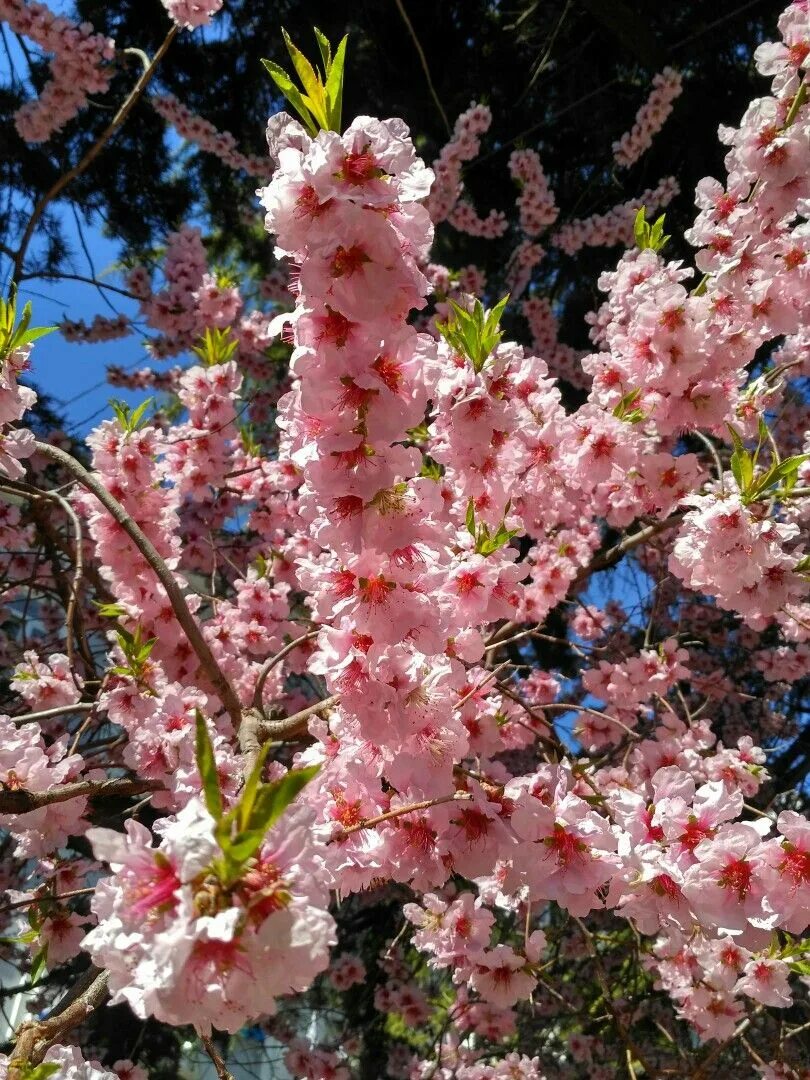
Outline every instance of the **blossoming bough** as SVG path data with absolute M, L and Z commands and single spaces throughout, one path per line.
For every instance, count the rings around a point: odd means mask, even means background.
M 510 226 L 502 210 L 483 217 L 461 197 L 461 165 L 475 156 L 492 119 L 482 105 L 465 112 L 432 171 L 416 154 L 405 122 L 361 116 L 340 127 L 345 39 L 334 52 L 319 31 L 320 71 L 287 39 L 297 78 L 266 64 L 302 122 L 280 113 L 267 126 L 273 175 L 259 193 L 279 264 L 290 266 L 291 311 L 280 270 L 261 282 L 265 306 L 251 306 L 244 283 L 211 268 L 200 231 L 185 225 L 168 238 L 159 290 L 143 267 L 128 274 L 159 356 L 194 352 L 195 362 L 163 377 L 177 395 L 174 415 L 121 406 L 87 438 L 92 471 L 21 425 L 36 396 L 19 382 L 38 334 L 9 300 L 0 318 L 0 486 L 10 629 L 3 644 L 14 663 L 8 714 L 0 717 L 0 822 L 14 847 L 5 915 L 28 914 L 9 949 L 33 955 L 32 982 L 83 950 L 95 967 L 42 1021 L 26 1021 L 1 1069 L 15 1079 L 145 1077 L 137 1063 L 85 1061 L 69 1033 L 107 998 L 168 1026 L 192 1025 L 227 1076 L 211 1036 L 258 1022 L 285 1045 L 285 1065 L 297 1078 L 364 1076 L 363 1032 L 338 1023 L 321 1046 L 303 1040 L 295 1002 L 326 1001 L 348 1019 L 362 996 L 388 1019 L 389 1053 L 375 1075 L 406 1077 L 704 1076 L 722 1060 L 770 1077 L 802 1077 L 800 989 L 809 972 L 804 935 L 810 920 L 810 825 L 785 796 L 775 808 L 764 801 L 766 752 L 754 741 L 773 742 L 782 698 L 808 670 L 807 435 L 785 388 L 806 374 L 808 331 L 808 9 L 800 0 L 779 19 L 780 41 L 756 52 L 772 93 L 754 102 L 736 129 L 725 128 L 727 181 L 702 180 L 692 241 L 702 278 L 665 256 L 664 224 L 636 204 L 555 230 L 559 209 L 536 151 L 515 151 L 508 167 L 521 186 L 510 298 L 475 298 L 429 259 L 435 227 L 445 222 L 479 236 L 502 236 Z M 504 326 L 543 254 L 538 237 L 572 251 L 616 234 L 633 244 L 600 283 L 607 300 L 590 318 L 594 353 L 580 358 L 557 341 L 552 305 L 532 294 L 522 304 L 543 356 L 510 340 Z M 6 0 L 0 16 L 56 54 L 54 73 L 79 49 L 87 88 L 101 47 L 87 27 L 75 34 L 34 5 Z M 633 558 L 659 593 L 636 633 L 631 610 L 577 595 L 593 571 Z M 680 92 L 681 75 L 667 69 L 614 154 L 625 167 L 642 154 Z M 262 165 L 165 98 L 159 112 L 233 167 L 259 176 Z M 567 619 L 580 667 L 570 682 L 533 664 L 532 641 L 558 641 L 546 621 Z M 742 650 L 770 690 L 756 706 L 740 668 L 713 666 L 721 647 Z M 222 4 L 163 1 L 179 28 L 206 24 Z M 72 337 L 118 337 L 125 323 L 66 324 Z M 383 943 L 351 920 L 369 906 L 392 931 Z M 585 403 L 566 409 L 560 379 L 585 389 Z M 240 427 L 245 410 L 258 426 L 272 404 L 276 426 Z M 603 550 L 603 526 L 627 533 Z M 467 267 L 465 284 L 486 288 Z

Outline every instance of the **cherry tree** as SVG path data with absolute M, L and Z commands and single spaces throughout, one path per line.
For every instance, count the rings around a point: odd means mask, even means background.
M 341 118 L 347 39 L 334 48 L 317 29 L 317 66 L 287 39 L 293 74 L 266 60 L 268 74 L 291 108 L 268 119 L 268 159 L 252 157 L 175 97 L 154 96 L 156 112 L 185 139 L 256 180 L 267 235 L 267 268 L 226 273 L 210 260 L 201 228 L 187 223 L 168 236 L 159 266 L 131 266 L 124 279 L 150 332 L 153 364 L 134 374 L 113 368 L 111 382 L 153 392 L 137 409 L 117 402 L 81 446 L 39 420 L 25 379 L 43 333 L 12 289 L 0 309 L 0 518 L 5 586 L 2 646 L 11 675 L 0 721 L 0 794 L 7 954 L 44 1012 L 22 1023 L 0 1066 L 10 1080 L 145 1078 L 137 1048 L 105 1044 L 92 1025 L 109 1004 L 157 1028 L 193 1033 L 226 1079 L 229 1035 L 258 1024 L 299 1080 L 707 1076 L 722 1064 L 741 1076 L 806 1078 L 810 833 L 803 788 L 774 790 L 768 761 L 803 730 L 801 682 L 810 672 L 810 422 L 803 382 L 810 373 L 810 100 L 810 9 L 796 0 L 755 55 L 763 90 L 735 127 L 721 127 L 726 173 L 697 186 L 693 266 L 667 257 L 664 210 L 679 188 L 674 176 L 604 213 L 563 221 L 538 151 L 514 150 L 503 178 L 519 187 L 509 210 L 476 206 L 464 187 L 464 165 L 479 156 L 494 117 L 474 102 L 431 167 L 417 154 L 405 119 Z M 52 81 L 16 117 L 23 138 L 45 142 L 107 84 L 116 43 L 26 0 L 0 0 L 0 18 L 52 55 Z M 603 300 L 588 318 L 592 351 L 583 355 L 559 340 L 556 304 L 531 286 L 549 246 L 568 252 L 619 243 L 626 249 L 597 284 Z M 174 38 L 216 18 L 222 0 L 163 0 L 171 29 L 98 142 L 54 185 L 49 202 L 89 167 L 127 118 Z M 507 297 L 492 295 L 479 266 L 451 269 L 432 260 L 435 233 L 448 227 L 483 239 L 514 238 Z M 684 77 L 670 68 L 657 76 L 631 130 L 614 143 L 615 167 L 628 168 L 644 153 L 676 104 Z M 68 317 L 59 329 L 70 340 L 107 342 L 134 332 L 131 320 L 99 315 L 90 326 Z M 46 205 L 36 204 L 10 257 L 20 279 Z

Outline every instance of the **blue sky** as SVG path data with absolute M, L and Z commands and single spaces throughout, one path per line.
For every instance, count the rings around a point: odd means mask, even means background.
M 108 400 L 113 397 L 132 402 L 142 400 L 145 394 L 110 387 L 106 380 L 106 368 L 109 363 L 127 368 L 149 363 L 138 333 L 116 341 L 94 344 L 68 343 L 58 332 L 41 339 L 35 347 L 29 382 L 51 399 L 55 408 L 65 416 L 72 434 L 84 435 L 109 412 Z M 67 316 L 73 321 L 83 320 L 88 324 L 97 313 L 110 317 L 120 311 L 137 318 L 137 303 L 117 294 L 105 291 L 105 300 L 94 285 L 64 279 L 55 281 L 37 280 L 24 281 L 19 293 L 20 301 L 32 300 L 35 325 L 54 325 Z M 118 245 L 92 227 L 83 230 L 98 280 L 121 286 L 120 274 L 113 269 L 119 253 Z M 70 214 L 64 214 L 64 226 L 74 254 L 75 272 L 82 276 L 93 276 L 78 242 L 78 232 Z
M 40 340 L 35 347 L 29 382 L 52 399 L 55 407 L 64 414 L 73 433 L 86 434 L 108 411 L 108 401 L 112 396 L 130 401 L 140 401 L 144 395 L 111 388 L 105 381 L 106 366 L 111 363 L 135 368 L 147 360 L 138 334 L 117 341 L 92 345 L 70 344 L 57 332 Z M 31 300 L 34 311 L 34 325 L 53 325 L 67 316 L 74 321 L 82 319 L 89 323 L 97 312 L 111 317 L 116 310 L 137 316 L 137 304 L 122 296 L 105 291 L 106 301 L 95 286 L 69 280 L 49 281 L 36 279 L 25 281 L 19 291 L 20 301 Z M 81 228 L 90 259 L 85 254 L 73 212 L 63 205 L 61 209 L 62 222 L 72 255 L 70 262 L 73 273 L 121 285 L 120 275 L 114 270 L 120 247 L 94 223 L 82 222 Z M 15 37 L 5 25 L 3 29 L 4 48 L 0 49 L 0 80 L 6 81 L 10 74 L 9 54 L 13 60 L 16 77 L 25 80 L 28 65 Z M 0 276 L 3 292 L 8 292 L 10 261 L 0 255 Z M 70 14 L 73 4 L 68 0 L 48 0 L 50 9 L 61 14 Z

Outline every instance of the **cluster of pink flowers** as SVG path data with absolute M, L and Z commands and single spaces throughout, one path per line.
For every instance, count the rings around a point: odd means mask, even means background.
M 21 480 L 26 472 L 20 460 L 28 457 L 33 453 L 35 440 L 33 434 L 25 428 L 11 427 L 22 419 L 26 411 L 33 407 L 37 400 L 37 394 L 31 389 L 20 384 L 17 378 L 30 367 L 31 345 L 15 349 L 0 359 L 0 472 L 15 480 Z
M 170 17 L 181 28 L 192 30 L 198 27 L 208 25 L 215 14 L 222 8 L 223 0 L 161 0 Z
M 148 340 L 148 350 L 157 360 L 173 357 L 199 344 L 207 329 L 226 331 L 237 346 L 234 358 L 243 373 L 255 372 L 260 375 L 264 372 L 264 352 L 273 340 L 269 316 L 257 308 L 245 314 L 243 298 L 237 285 L 226 275 L 218 275 L 210 269 L 199 229 L 186 226 L 168 236 L 163 271 L 163 287 L 154 292 L 149 272 L 143 267 L 135 267 L 127 276 L 128 288 L 140 299 L 140 310 L 150 327 L 161 333 Z
M 131 323 L 126 315 L 120 314 L 113 318 L 105 317 L 97 313 L 89 326 L 83 320 L 75 321 L 64 319 L 59 325 L 59 329 L 66 341 L 73 342 L 94 343 L 112 341 L 129 335 L 132 331 Z
M 522 295 L 529 284 L 534 268 L 541 262 L 545 255 L 545 249 L 539 244 L 528 239 L 520 242 L 511 254 L 507 267 L 506 282 L 509 293 L 511 299 L 516 300 Z
M 539 156 L 535 150 L 524 149 L 512 151 L 509 161 L 509 171 L 513 179 L 519 183 L 521 190 L 517 201 L 520 228 L 528 236 L 533 238 L 555 223 L 559 213 L 553 193 L 550 189 Z
M 55 1074 L 60 1080 L 121 1080 L 124 1075 L 124 1068 L 133 1063 L 124 1061 L 116 1062 L 111 1071 L 95 1060 L 86 1060 L 77 1046 L 54 1045 L 49 1048 L 43 1059 L 45 1065 L 56 1065 L 59 1071 Z M 5 1055 L 0 1055 L 0 1080 L 6 1080 L 12 1061 Z M 145 1073 L 135 1066 L 134 1070 L 129 1070 L 128 1080 L 145 1080 Z M 47 1075 L 55 1075 L 52 1071 Z
M 590 694 L 604 702 L 606 709 L 599 715 L 593 712 L 582 714 L 575 730 L 580 742 L 589 750 L 599 749 L 607 745 L 619 742 L 628 730 L 636 726 L 646 704 L 656 695 L 663 698 L 681 680 L 688 677 L 689 672 L 684 662 L 688 659 L 688 651 L 678 647 L 677 641 L 670 638 L 661 643 L 657 650 L 646 649 L 622 662 L 614 664 L 604 660 L 582 673 L 583 686 Z
M 666 208 L 681 191 L 677 181 L 674 177 L 664 177 L 653 189 L 647 189 L 636 198 L 620 203 L 605 213 L 596 213 L 586 218 L 566 222 L 552 235 L 551 242 L 567 254 L 573 255 L 585 246 L 598 247 L 631 244 L 633 237 L 633 223 L 638 209 L 643 206 L 650 212 Z
M 118 365 L 108 365 L 106 370 L 108 383 L 112 386 L 120 387 L 132 390 L 148 389 L 152 388 L 166 391 L 174 388 L 183 372 L 183 368 L 175 367 L 167 371 L 161 372 L 149 367 L 140 368 L 132 371 L 127 370 Z
M 481 217 L 472 204 L 464 198 L 458 200 L 448 217 L 448 221 L 459 231 L 474 237 L 489 239 L 494 239 L 503 235 L 508 230 L 508 223 L 505 212 L 493 209 L 489 211 L 486 217 Z
M 229 132 L 220 132 L 208 121 L 192 112 L 172 94 L 152 95 L 150 102 L 160 116 L 177 131 L 182 138 L 197 145 L 204 152 L 212 154 L 233 170 L 246 172 L 250 176 L 266 178 L 271 170 L 269 161 L 265 157 L 244 155 L 238 149 L 234 136 Z
M 104 94 L 109 87 L 115 53 L 113 41 L 95 32 L 89 23 L 76 24 L 61 16 L 54 15 L 44 4 L 25 0 L 0 0 L 0 20 L 7 22 L 15 33 L 28 37 L 47 53 L 53 54 L 50 64 L 51 78 L 38 98 L 25 103 L 17 112 L 15 122 L 20 135 L 26 142 L 37 143 L 46 141 L 86 106 L 89 94 Z
M 583 387 L 588 381 L 581 364 L 582 353 L 559 341 L 559 330 L 558 321 L 547 298 L 532 295 L 521 303 L 521 312 L 527 321 L 532 338 L 533 351 L 544 358 L 552 375 L 577 387 Z
M 638 110 L 634 127 L 613 144 L 613 154 L 615 163 L 621 167 L 627 168 L 634 164 L 650 147 L 654 138 L 662 128 L 672 111 L 674 102 L 683 91 L 681 73 L 669 67 L 654 76 L 652 90 L 647 100 Z
M 235 882 L 224 882 L 214 866 L 219 853 L 214 836 L 214 822 L 199 799 L 191 799 L 175 817 L 164 818 L 156 827 L 161 843 L 153 849 L 149 829 L 129 819 L 125 835 L 103 828 L 87 830 L 97 858 L 109 864 L 114 874 L 98 885 L 91 906 L 99 922 L 82 943 L 96 963 L 109 971 L 113 1001 L 126 1001 L 139 1017 L 153 1016 L 173 1025 L 192 1024 L 205 1034 L 213 1027 L 234 1033 L 258 1013 L 272 1014 L 277 997 L 306 989 L 317 973 L 327 967 L 334 923 L 326 910 L 328 895 L 321 857 L 312 842 L 309 812 L 303 808 L 285 816 L 282 827 L 270 830 L 252 863 Z
M 670 569 L 691 588 L 713 594 L 721 606 L 739 613 L 754 627 L 763 628 L 776 613 L 792 606 L 807 594 L 806 581 L 793 571 L 802 553 L 785 551 L 786 544 L 800 534 L 798 526 L 769 519 L 765 505 L 758 504 L 746 506 L 735 491 L 733 478 L 728 473 L 725 477 L 728 493 L 719 497 L 717 493 L 690 496 L 687 503 L 695 507 L 688 512 L 680 528 L 669 562 Z
M 425 205 L 434 224 L 438 224 L 448 218 L 458 203 L 463 188 L 461 177 L 463 163 L 474 159 L 480 151 L 480 139 L 489 129 L 493 116 L 487 106 L 473 103 L 456 121 L 452 138 L 442 150 L 438 159 L 433 163 L 434 181 Z
M 810 614 L 802 543 L 809 515 L 806 493 L 753 486 L 780 462 L 758 421 L 789 396 L 771 375 L 749 376 L 762 345 L 786 339 L 773 364 L 807 375 L 809 104 L 797 94 L 810 51 L 803 0 L 781 18 L 782 43 L 757 51 L 761 71 L 773 75 L 773 96 L 755 101 L 739 129 L 724 129 L 729 182 L 702 181 L 693 239 L 706 280 L 688 293 L 689 270 L 650 247 L 627 252 L 599 282 L 608 299 L 589 319 L 595 352 L 584 358 L 558 340 L 557 307 L 531 292 L 522 305 L 534 352 L 493 332 L 462 342 L 464 315 L 487 320 L 474 298 L 488 283 L 475 263 L 455 273 L 429 259 L 435 219 L 489 237 L 507 228 L 499 211 L 482 220 L 462 196 L 461 165 L 475 156 L 491 118 L 483 106 L 464 113 L 432 179 L 401 120 L 359 117 L 342 133 L 323 129 L 314 138 L 285 113 L 267 125 L 276 173 L 260 194 L 280 267 L 260 282 L 260 300 L 295 304 L 272 319 L 228 276 L 211 267 L 200 231 L 186 226 L 168 238 L 162 279 L 138 267 L 127 276 L 163 357 L 194 347 L 201 363 L 164 373 L 115 371 L 120 384 L 172 388 L 179 418 L 116 409 L 87 439 L 96 478 L 146 534 L 183 596 L 199 639 L 137 545 L 88 490 L 68 496 L 81 518 L 48 525 L 55 554 L 43 569 L 25 499 L 0 513 L 13 601 L 34 593 L 34 637 L 3 633 L 17 717 L 0 716 L 0 825 L 11 833 L 25 886 L 37 942 L 58 965 L 81 945 L 108 975 L 113 1002 L 127 1002 L 140 1018 L 230 1032 L 275 1011 L 286 1066 L 299 1080 L 349 1080 L 358 1040 L 299 1038 L 278 999 L 306 991 L 320 973 L 322 1001 L 365 995 L 393 1030 L 441 1019 L 435 1053 L 423 1061 L 403 1040 L 380 1068 L 397 1080 L 533 1080 L 582 1072 L 606 1080 L 617 1070 L 601 1019 L 584 1035 L 555 1020 L 546 1026 L 550 1061 L 486 1048 L 520 1036 L 523 1016 L 575 1017 L 585 1001 L 611 1013 L 619 1036 L 668 1007 L 704 1040 L 727 1040 L 756 1005 L 785 1010 L 800 987 L 802 936 L 810 923 L 810 824 L 798 812 L 765 810 L 766 752 L 756 743 L 791 730 L 789 691 L 810 667 Z M 319 766 L 295 804 L 240 861 L 229 819 L 215 820 L 214 773 L 225 813 L 240 806 L 253 739 L 270 741 L 262 777 L 282 782 L 292 767 Z M 517 294 L 527 287 L 558 212 L 536 152 L 514 152 L 521 237 L 506 274 Z M 347 908 L 402 903 L 408 929 L 380 955 L 337 937 L 329 905 L 336 894 Z M 151 800 L 150 829 L 128 815 L 124 832 L 88 827 L 87 792 L 121 778 Z M 75 604 L 60 560 L 82 533 L 99 611 L 84 611 L 92 646 L 61 616 Z M 562 250 L 626 239 L 639 199 L 551 236 Z M 607 600 L 583 582 L 630 551 L 649 604 Z M 659 991 L 632 1016 L 610 990 L 623 982 L 621 944 L 642 939 L 646 985 Z M 5 356 L 0 374 L 0 423 L 16 425 L 36 397 L 16 382 L 29 357 L 27 346 Z M 165 97 L 157 108 L 204 147 L 250 173 L 231 142 Z M 675 76 L 666 72 L 621 152 L 628 165 L 673 97 Z M 77 1080 L 137 1075 L 124 1061 L 107 1073 L 63 1046 L 50 1058 Z M 599 974 L 601 996 L 569 977 L 548 997 L 545 976 L 562 961 Z M 3 468 L 18 479 L 34 436 L 7 427 Z M 72 834 L 87 835 L 96 858 L 65 871 L 59 851 Z M 202 24 L 220 4 L 166 4 L 184 26 Z M 123 323 L 64 323 L 72 338 L 112 337 Z M 293 346 L 289 373 L 267 388 L 279 338 Z M 61 904 L 60 891 L 91 884 L 91 914 Z M 737 439 L 728 472 L 726 423 L 738 424 L 757 458 Z M 640 200 L 661 205 L 677 190 L 668 180 Z M 194 732 L 207 732 L 213 762 L 196 757 Z M 793 450 L 802 449 L 804 412 L 794 407 Z M 568 409 L 558 378 L 586 392 Z M 729 677 L 741 654 L 754 658 L 743 678 Z M 266 440 L 240 420 L 278 425 Z M 796 478 L 808 484 L 810 464 L 797 461 Z M 451 1004 L 433 989 L 454 986 Z
M 6 792 L 25 791 L 46 792 L 74 779 L 81 772 L 83 761 L 81 755 L 69 753 L 69 737 L 66 733 L 46 746 L 37 722 L 18 724 L 8 717 L 0 715 L 0 788 Z M 63 802 L 56 802 L 14 815 L 0 813 L 0 828 L 12 830 L 16 845 L 15 853 L 20 859 L 44 855 L 55 850 L 67 841 L 68 836 L 84 830 L 82 820 L 86 805 L 86 799 L 76 798 Z

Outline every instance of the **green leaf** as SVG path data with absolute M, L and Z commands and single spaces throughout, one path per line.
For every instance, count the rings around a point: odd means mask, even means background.
M 444 466 L 436 462 L 425 454 L 420 471 L 419 476 L 425 478 L 437 481 L 441 480 L 444 474 Z
M 196 730 L 195 753 L 196 761 L 202 782 L 205 804 L 210 814 L 217 822 L 221 819 L 223 812 L 223 804 L 213 747 L 204 718 L 199 710 L 196 710 Z
M 310 63 L 304 55 L 293 43 L 286 31 L 282 27 L 282 35 L 296 71 L 306 94 L 304 101 L 321 128 L 326 129 L 328 124 L 324 86 Z
M 648 246 L 647 242 L 649 234 L 649 227 L 646 221 L 646 211 L 644 207 L 640 207 L 634 219 L 634 235 L 635 243 L 638 248 L 643 250 Z
M 742 495 L 747 496 L 753 480 L 754 472 L 754 462 L 752 456 L 746 451 L 740 435 L 732 425 L 727 424 L 731 439 L 734 448 L 730 462 L 732 473 Z
M 92 601 L 100 616 L 107 618 L 121 618 L 127 614 L 125 609 L 119 604 L 115 603 L 107 604 L 97 601 Z
M 641 395 L 641 388 L 635 388 L 624 395 L 619 402 L 613 409 L 613 415 L 619 419 L 624 420 L 628 420 L 640 410 L 633 410 L 633 407 L 636 403 Z
M 31 986 L 35 985 L 45 972 L 47 965 L 47 956 L 48 948 L 46 943 L 35 955 L 32 962 L 30 974 L 30 982 Z
M 232 333 L 230 327 L 222 328 L 206 328 L 205 332 L 196 345 L 192 346 L 192 350 L 207 368 L 225 363 L 232 358 L 238 346 L 238 340 Z
M 331 46 L 327 38 L 318 28 L 313 25 L 313 29 L 318 45 L 322 61 L 324 73 L 328 77 L 332 62 L 331 55 Z
M 13 348 L 18 348 L 34 342 L 54 332 L 59 328 L 56 326 L 48 326 L 46 327 L 37 327 L 28 329 L 18 338 L 16 333 L 13 344 Z
M 260 789 L 262 773 L 270 750 L 270 744 L 266 743 L 261 749 L 257 759 L 243 787 L 237 808 L 237 820 L 240 831 L 248 829 L 257 795 Z
M 49 1062 L 44 1062 L 35 1066 L 26 1063 L 20 1068 L 21 1080 L 47 1080 L 47 1078 L 56 1076 L 62 1067 L 59 1063 Z M 10 1064 L 14 1065 L 14 1060 Z
M 468 531 L 474 538 L 476 534 L 474 500 L 470 497 L 467 508 L 465 519 L 465 524 Z
M 318 128 L 300 92 L 286 73 L 281 67 L 273 62 L 263 58 L 261 62 L 268 72 L 275 83 L 299 115 L 313 139 L 318 133 Z
M 218 870 L 226 884 L 231 884 L 239 879 L 245 864 L 252 858 L 261 845 L 267 832 L 294 800 L 303 788 L 319 771 L 320 766 L 314 766 L 289 772 L 279 780 L 266 784 L 258 783 L 261 767 L 257 765 L 247 782 L 237 805 L 219 820 L 215 828 L 215 836 L 225 856 Z
M 495 533 L 490 536 L 487 531 L 484 535 L 480 535 L 475 548 L 476 552 L 485 556 L 492 554 L 510 542 L 514 536 L 516 536 L 519 530 L 510 530 L 506 529 L 504 520 L 502 521 Z
M 52 332 L 57 328 L 53 326 L 36 328 L 30 326 L 32 315 L 32 306 L 29 300 L 25 305 L 19 322 L 15 328 L 16 316 L 16 287 L 12 285 L 12 294 L 8 301 L 0 298 L 0 359 L 4 359 L 16 350 L 25 346 Z
M 793 569 L 795 573 L 805 574 L 810 571 L 810 554 L 804 556 L 794 567 Z
M 758 494 L 783 480 L 785 481 L 785 487 L 788 491 L 795 485 L 798 475 L 798 471 L 801 465 L 810 458 L 808 454 L 789 456 L 776 465 L 772 466 L 758 482 L 755 488 L 755 493 Z
M 671 237 L 664 234 L 665 215 L 661 215 L 652 226 L 646 220 L 646 209 L 642 206 L 637 212 L 634 221 L 634 238 L 636 246 L 641 250 L 649 249 L 655 252 L 662 250 Z
M 452 300 L 448 303 L 453 316 L 445 323 L 437 323 L 437 328 L 454 351 L 467 357 L 471 362 L 476 373 L 480 373 L 493 351 L 501 341 L 502 333 L 499 327 L 499 322 L 509 298 L 508 294 L 491 309 L 485 312 L 480 300 L 475 299 L 471 313 Z
M 258 791 L 248 821 L 249 830 L 262 828 L 266 832 L 294 800 L 300 792 L 320 770 L 320 766 L 316 765 L 301 769 L 291 770 L 283 777 L 271 783 L 261 785 Z
M 228 857 L 238 875 L 241 868 L 259 849 L 268 830 L 260 828 L 252 830 L 248 830 L 239 833 L 237 837 L 228 841 L 227 852 Z
M 348 38 L 347 34 L 340 42 L 328 71 L 325 89 L 328 109 L 329 129 L 340 132 L 342 128 L 342 112 L 345 60 Z

